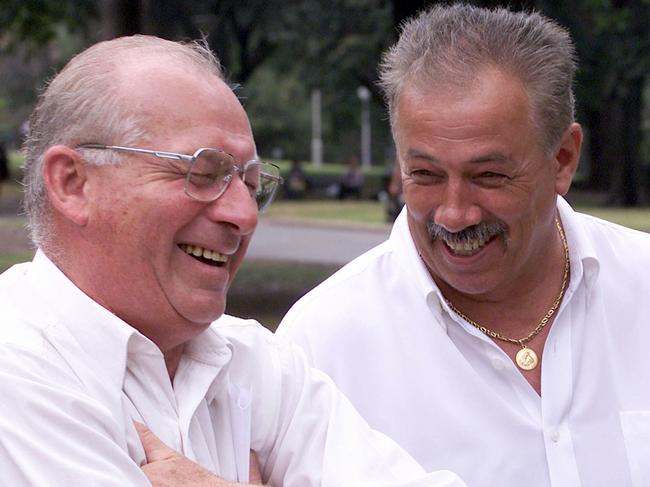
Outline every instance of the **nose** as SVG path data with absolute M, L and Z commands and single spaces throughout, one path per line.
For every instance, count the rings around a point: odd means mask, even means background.
M 214 222 L 227 224 L 234 228 L 237 233 L 243 236 L 251 234 L 257 225 L 258 215 L 257 203 L 250 193 L 248 188 L 239 175 L 235 175 L 222 195 L 216 200 L 210 203 L 207 209 L 207 216 Z
M 480 223 L 481 219 L 481 210 L 475 200 L 475 196 L 469 182 L 464 181 L 461 179 L 449 179 L 442 193 L 441 200 L 434 211 L 434 222 L 451 232 L 458 232 L 470 226 Z

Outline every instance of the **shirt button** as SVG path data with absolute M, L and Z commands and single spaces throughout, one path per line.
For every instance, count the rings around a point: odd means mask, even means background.
M 555 430 L 551 432 L 550 437 L 553 442 L 556 443 L 559 441 L 560 434 L 558 430 Z
M 503 370 L 505 367 L 504 361 L 499 358 L 495 358 L 493 359 L 492 360 L 492 366 L 497 370 Z

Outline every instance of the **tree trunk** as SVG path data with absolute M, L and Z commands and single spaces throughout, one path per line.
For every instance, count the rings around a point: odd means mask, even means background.
M 606 147 L 610 155 L 606 162 L 613 170 L 611 179 L 609 203 L 613 205 L 632 206 L 638 206 L 646 203 L 646 189 L 644 184 L 640 158 L 640 147 L 642 135 L 641 128 L 641 114 L 643 78 L 629 83 L 627 89 L 610 104 L 615 108 L 612 119 L 608 120 L 611 124 L 608 135 L 611 146 Z
M 602 110 L 588 111 L 585 114 L 589 137 L 588 149 L 589 151 L 589 161 L 588 188 L 595 190 L 605 190 L 610 189 L 613 170 L 616 166 L 615 156 L 617 140 L 609 140 L 611 135 L 614 131 L 612 126 L 617 117 L 613 112 L 611 104 L 603 104 Z
M 117 37 L 136 34 L 142 32 L 142 6 L 140 0 L 101 0 L 99 7 L 102 21 L 101 31 L 99 35 L 100 39 L 111 39 Z
M 396 30 L 401 24 L 401 23 L 427 6 L 433 3 L 433 2 L 425 0 L 392 0 L 393 14 L 393 20 Z
M 623 147 L 622 154 L 622 165 L 620 177 L 617 186 L 613 188 L 613 194 L 615 201 L 625 206 L 638 206 L 647 204 L 646 186 L 640 158 L 640 149 L 642 138 L 641 124 L 642 110 L 642 92 L 644 84 L 644 79 L 640 77 L 630 82 L 628 89 L 621 101 L 622 112 L 624 113 L 620 129 L 620 135 Z

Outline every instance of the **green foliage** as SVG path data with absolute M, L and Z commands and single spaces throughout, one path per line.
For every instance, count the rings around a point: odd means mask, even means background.
M 305 86 L 294 73 L 278 73 L 269 63 L 258 68 L 242 90 L 245 96 L 242 101 L 250 118 L 259 153 L 269 156 L 277 149 L 281 150 L 280 156 L 291 158 L 305 159 L 309 157 L 310 149 L 311 120 L 310 115 L 309 95 L 306 91 Z
M 282 72 L 298 73 L 299 78 L 310 89 L 320 89 L 322 94 L 324 151 L 326 160 L 341 162 L 359 153 L 360 125 L 360 102 L 357 96 L 357 88 L 361 85 L 368 87 L 372 93 L 371 108 L 373 147 L 373 160 L 380 165 L 387 163 L 387 149 L 392 144 L 382 100 L 376 85 L 377 75 L 376 67 L 382 51 L 394 40 L 391 3 L 384 0 L 303 0 L 297 4 L 287 16 L 289 22 L 284 37 L 284 42 L 279 46 L 274 67 Z
M 269 158 L 278 147 L 285 157 L 309 158 L 311 128 L 310 95 L 312 88 L 322 92 L 324 156 L 327 161 L 342 162 L 359 152 L 361 106 L 356 91 L 360 84 L 372 91 L 371 112 L 374 163 L 381 167 L 392 162 L 392 143 L 384 106 L 376 84 L 378 63 L 382 52 L 395 41 L 396 21 L 431 2 L 404 2 L 380 0 L 198 0 L 193 2 L 133 0 L 113 3 L 111 12 L 118 27 L 127 23 L 135 29 L 169 38 L 195 38 L 204 33 L 224 64 L 231 81 L 243 85 L 239 91 L 249 112 L 261 155 Z M 645 152 L 615 148 L 606 157 L 597 142 L 608 148 L 624 138 L 627 127 L 634 130 L 645 125 L 623 107 L 626 119 L 614 127 L 609 107 L 635 104 L 640 86 L 647 85 L 650 71 L 650 0 L 578 0 L 571 2 L 540 0 L 522 2 L 476 1 L 470 2 L 479 5 L 511 4 L 515 7 L 536 8 L 569 28 L 576 42 L 580 61 L 577 84 L 579 118 L 596 140 L 590 141 L 592 164 L 611 172 L 618 161 L 634 159 L 636 153 L 648 155 L 648 131 L 629 136 L 639 147 L 645 138 Z M 0 48 L 28 52 L 37 65 L 23 66 L 0 64 L 0 139 L 14 138 L 18 127 L 26 117 L 42 80 L 84 45 L 94 42 L 109 16 L 98 18 L 99 0 L 0 0 Z M 134 11 L 138 18 L 124 18 Z
M 82 31 L 86 32 L 89 18 L 95 14 L 96 5 L 95 0 L 1 0 L 0 5 L 0 46 L 6 48 L 14 48 L 19 44 L 27 44 L 35 48 L 40 47 L 57 38 L 59 26 L 64 25 L 72 31 Z

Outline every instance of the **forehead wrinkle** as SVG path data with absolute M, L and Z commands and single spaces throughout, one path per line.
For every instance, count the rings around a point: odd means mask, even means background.
M 489 152 L 483 155 L 479 155 L 466 160 L 464 163 L 471 164 L 478 164 L 490 162 L 495 162 L 505 164 L 511 164 L 515 162 L 512 157 L 499 152 Z M 407 151 L 406 156 L 407 160 L 419 159 L 434 164 L 439 164 L 442 162 L 437 157 L 422 151 L 412 148 Z
M 410 148 L 407 152 L 405 158 L 410 160 L 415 159 L 419 159 L 424 160 L 428 162 L 435 163 L 439 163 L 440 161 L 432 155 L 428 154 L 417 149 Z
M 473 164 L 477 164 L 489 162 L 494 162 L 506 164 L 510 164 L 515 162 L 512 157 L 499 152 L 491 152 L 484 155 L 480 155 L 472 158 L 467 161 L 468 163 Z

